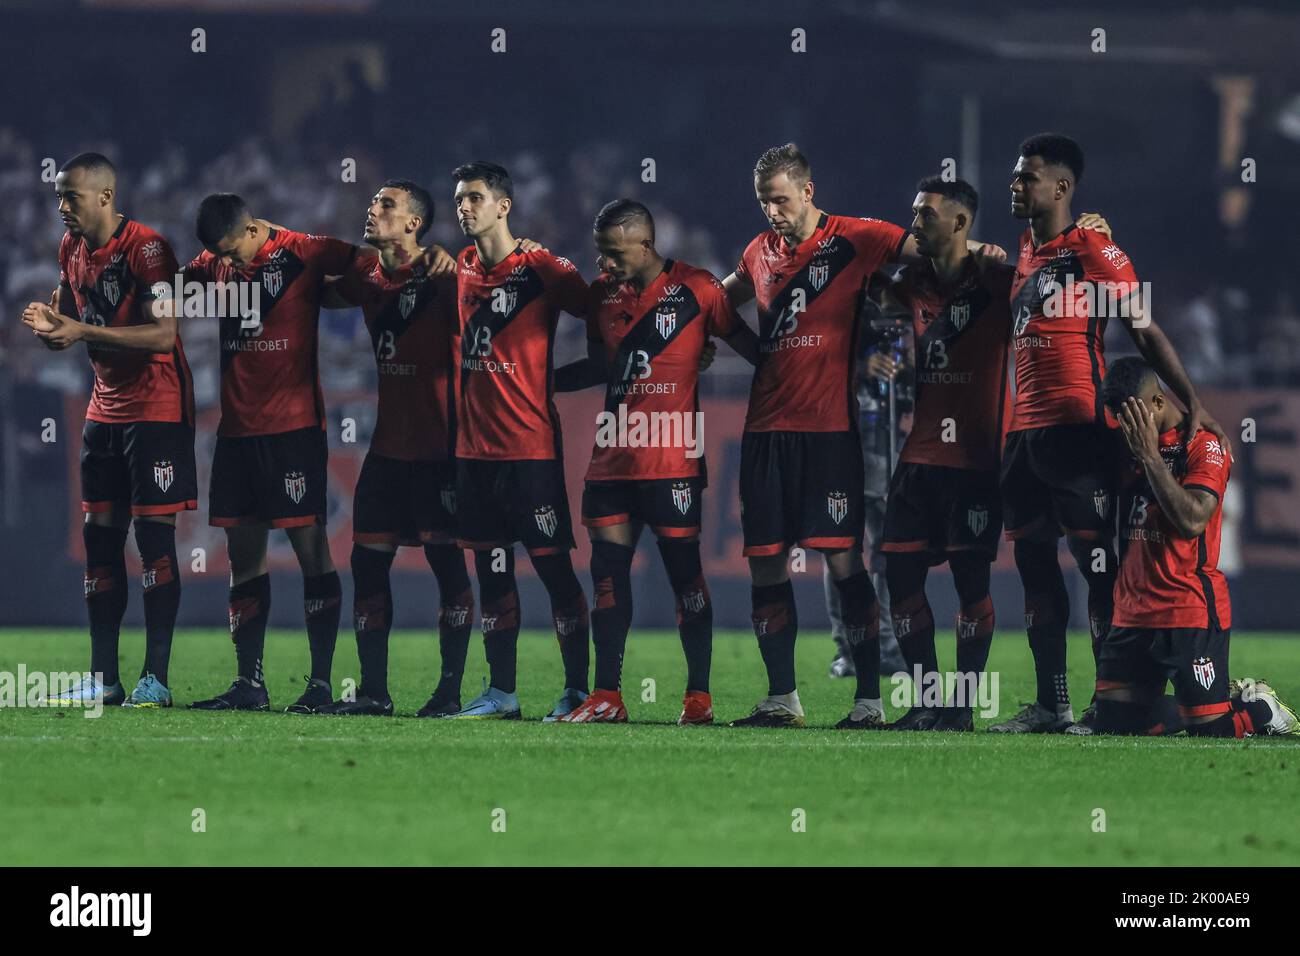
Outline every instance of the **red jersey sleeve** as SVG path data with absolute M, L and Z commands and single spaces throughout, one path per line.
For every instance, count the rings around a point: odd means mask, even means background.
M 210 253 L 204 251 L 190 260 L 181 271 L 186 281 L 192 281 L 201 282 L 212 281 L 211 265 L 213 258 Z
M 1186 471 L 1181 481 L 1183 488 L 1209 491 L 1221 500 L 1229 477 L 1230 463 L 1218 440 L 1210 432 L 1198 431 L 1188 446 Z
M 354 245 L 335 238 L 312 235 L 305 235 L 302 244 L 304 259 L 311 259 L 315 261 L 324 275 L 344 275 L 350 265 L 357 256 L 359 249 Z
M 346 301 L 355 306 L 363 305 L 367 300 L 370 287 L 366 281 L 367 277 L 374 265 L 374 258 L 370 256 L 357 256 L 349 264 L 340 278 L 333 286 L 334 290 Z
M 735 270 L 735 276 L 750 286 L 754 286 L 754 281 L 748 263 L 749 259 L 761 239 L 761 235 L 758 239 L 752 240 L 742 253 Z
M 146 240 L 133 246 L 127 253 L 127 261 L 140 286 L 141 299 L 154 299 L 153 287 L 160 283 L 170 288 L 178 271 L 177 260 L 168 242 L 160 236 L 154 235 Z
M 728 338 L 738 330 L 741 320 L 726 294 L 721 283 L 713 275 L 708 275 L 701 286 L 701 304 L 704 310 L 707 335 Z
M 587 317 L 589 287 L 571 261 L 565 258 L 543 254 L 539 259 L 539 269 L 542 273 L 547 287 L 547 293 L 553 304 L 562 310 L 578 318 Z
M 870 218 L 864 218 L 858 221 L 860 227 L 853 231 L 853 239 L 855 246 L 864 257 L 882 264 L 897 261 L 908 234 L 906 230 L 892 223 Z
M 71 237 L 70 234 L 65 232 L 61 239 L 58 252 L 59 274 L 59 282 L 61 286 L 70 286 L 67 274 L 67 260 Z
M 1079 247 L 1078 255 L 1083 265 L 1088 279 L 1096 282 L 1130 283 L 1137 284 L 1137 276 L 1128 255 L 1119 247 L 1104 235 L 1094 230 L 1079 230 L 1083 241 Z

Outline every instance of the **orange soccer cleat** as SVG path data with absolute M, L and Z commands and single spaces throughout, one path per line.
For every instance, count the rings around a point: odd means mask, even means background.
M 683 710 L 678 720 L 679 726 L 712 724 L 714 719 L 712 710 L 710 693 L 696 691 L 688 691 L 684 696 Z
M 558 722 L 577 723 L 605 722 L 614 723 L 626 723 L 628 719 L 627 713 L 620 692 L 596 689 L 577 707 L 569 713 L 558 718 Z

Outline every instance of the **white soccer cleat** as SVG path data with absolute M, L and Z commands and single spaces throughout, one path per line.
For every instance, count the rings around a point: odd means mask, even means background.
M 1268 704 L 1272 713 L 1272 719 L 1259 731 L 1265 735 L 1300 735 L 1300 718 L 1290 707 L 1280 700 L 1276 692 L 1264 679 L 1244 678 L 1230 682 L 1230 696 L 1239 696 L 1243 703 L 1262 701 Z

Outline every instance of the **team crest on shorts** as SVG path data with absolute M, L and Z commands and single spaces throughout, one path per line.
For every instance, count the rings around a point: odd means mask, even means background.
M 290 472 L 285 474 L 285 491 L 287 496 L 296 504 L 300 503 L 305 494 L 306 488 L 306 479 L 304 474 L 300 472 Z
M 173 482 L 174 478 L 174 467 L 172 461 L 155 461 L 153 468 L 155 482 L 161 491 L 165 493 L 169 489 Z
M 1094 507 L 1099 517 L 1105 518 L 1108 510 L 1109 497 L 1105 489 L 1094 491 L 1093 496 Z
M 1208 691 L 1214 683 L 1215 677 L 1215 670 L 1213 660 L 1208 657 L 1199 657 L 1192 662 L 1193 675 L 1199 684 Z
M 534 510 L 534 516 L 537 526 L 541 532 L 549 538 L 553 538 L 558 526 L 558 522 L 554 508 L 550 506 L 545 506 Z
M 973 535 L 977 536 L 981 535 L 987 526 L 988 522 L 988 511 L 986 507 L 981 506 L 968 509 L 967 523 Z
M 283 283 L 283 271 L 278 267 L 264 269 L 262 273 L 262 283 L 268 295 L 274 298 L 278 295 L 281 290 Z
M 456 494 L 454 489 L 448 488 L 441 489 L 441 499 L 443 507 L 449 514 L 455 514 L 456 510 Z
M 848 496 L 845 492 L 836 491 L 829 494 L 827 500 L 827 507 L 828 513 L 833 522 L 838 526 L 848 514 Z
M 666 340 L 672 335 L 675 329 L 677 318 L 675 310 L 658 310 L 656 313 L 656 327 L 661 337 Z
M 408 319 L 415 306 L 417 295 L 417 288 L 413 283 L 404 288 L 400 296 L 398 305 L 400 313 L 403 319 Z
M 809 265 L 808 276 L 809 282 L 815 291 L 820 292 L 825 285 L 829 278 L 830 266 L 826 263 L 819 264 L 815 263 Z
M 691 485 L 687 482 L 675 482 L 672 486 L 672 496 L 674 506 L 684 515 L 689 511 L 692 501 Z

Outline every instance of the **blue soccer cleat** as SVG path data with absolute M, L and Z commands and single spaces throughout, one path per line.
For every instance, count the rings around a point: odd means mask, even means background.
M 125 700 L 126 694 L 120 681 L 108 686 L 101 685 L 93 675 L 88 675 L 66 691 L 58 691 L 50 694 L 45 700 L 46 706 L 85 706 L 99 701 L 104 706 L 118 706 Z
M 125 707 L 156 708 L 170 708 L 173 704 L 171 692 L 152 673 L 141 677 L 133 690 L 121 704 Z
M 543 722 L 557 722 L 578 708 L 590 696 L 586 692 L 573 688 L 566 688 L 548 716 L 544 717 Z
M 522 719 L 517 694 L 504 692 L 492 687 L 485 686 L 483 693 L 458 712 L 447 715 L 444 719 L 494 719 L 517 720 Z

